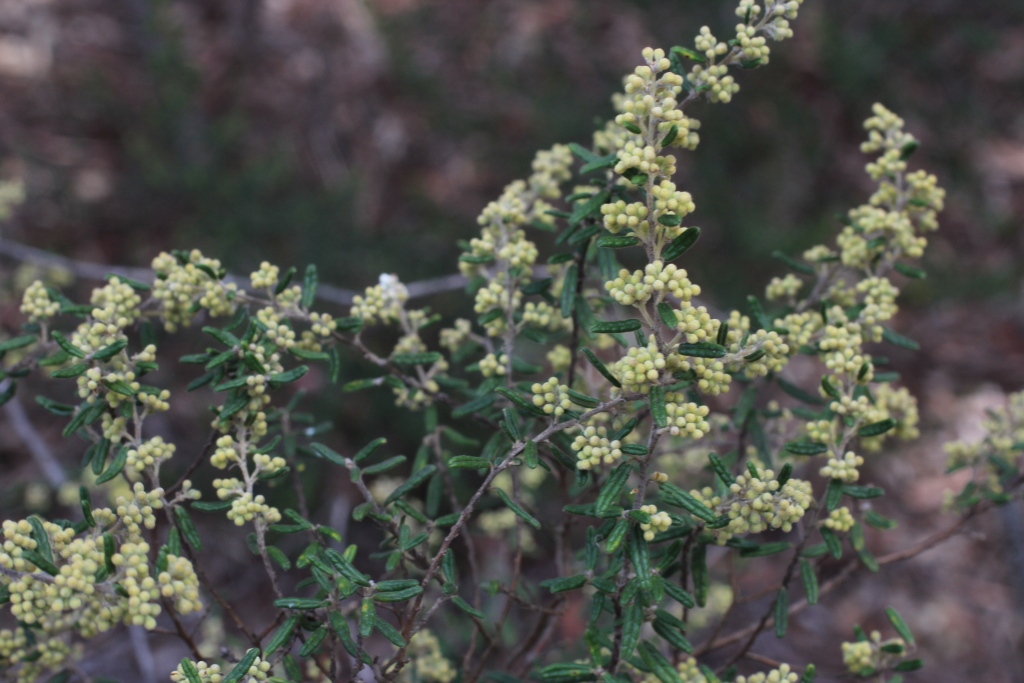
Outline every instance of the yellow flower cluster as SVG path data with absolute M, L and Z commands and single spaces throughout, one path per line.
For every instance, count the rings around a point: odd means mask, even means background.
M 700 439 L 710 431 L 711 427 L 706 419 L 710 412 L 708 406 L 685 401 L 685 395 L 681 393 L 667 393 L 666 398 L 666 410 L 668 417 L 668 430 L 672 435 Z
M 799 675 L 792 671 L 791 667 L 787 664 L 783 663 L 777 669 L 773 669 L 766 673 L 760 672 L 747 676 L 737 676 L 734 683 L 797 683 L 799 679 Z
M 667 531 L 670 527 L 672 523 L 671 517 L 664 511 L 659 511 L 656 505 L 650 504 L 640 506 L 640 510 L 650 515 L 651 523 L 642 523 L 640 526 L 646 540 L 650 541 L 654 539 L 657 533 Z
M 126 466 L 134 469 L 139 473 L 150 467 L 158 467 L 160 463 L 172 457 L 176 449 L 174 444 L 166 443 L 160 435 L 142 442 L 138 447 L 128 448 Z
M 622 457 L 621 441 L 607 439 L 607 427 L 590 425 L 582 429 L 582 433 L 576 436 L 571 445 L 572 450 L 576 451 L 579 461 L 576 466 L 581 470 L 588 470 L 601 463 L 610 464 Z
M 457 673 L 455 669 L 441 652 L 440 644 L 436 636 L 428 629 L 424 629 L 415 633 L 410 639 L 407 653 L 410 659 L 410 663 L 402 673 L 399 681 L 429 681 L 439 683 L 451 683 L 456 677 Z
M 354 296 L 351 315 L 360 318 L 368 325 L 387 322 L 399 318 L 403 307 L 409 296 L 406 287 L 401 283 L 396 275 L 390 274 L 381 274 L 378 285 L 367 287 L 363 296 Z
M 246 490 L 240 481 L 235 478 L 215 479 L 213 483 L 219 499 L 224 500 L 230 499 L 232 504 L 226 515 L 239 527 L 258 518 L 264 523 L 271 524 L 277 523 L 282 518 L 278 509 L 267 504 L 265 498 L 262 494 L 254 495 Z
M 471 336 L 471 322 L 466 319 L 460 318 L 455 321 L 454 327 L 442 329 L 440 333 L 440 345 L 453 353 L 469 340 Z
M 686 303 L 680 310 L 675 311 L 678 321 L 676 329 L 683 333 L 682 338 L 686 343 L 696 343 L 704 341 L 714 341 L 721 322 L 713 318 L 704 306 L 695 307 Z
M 898 662 L 906 650 L 906 642 L 901 638 L 893 638 L 882 641 L 879 631 L 871 631 L 869 640 L 842 643 L 841 647 L 844 664 L 849 672 L 855 675 L 870 675 L 875 672 L 884 670 Z M 898 650 L 895 652 L 887 652 L 882 648 Z
M 837 532 L 847 532 L 854 526 L 855 521 L 848 507 L 843 506 L 829 513 L 828 517 L 820 522 L 821 525 Z
M 647 220 L 648 210 L 644 203 L 636 202 L 628 204 L 622 200 L 604 204 L 601 208 L 605 228 L 615 235 L 624 229 L 628 229 L 638 233 L 646 231 L 650 225 Z
M 270 662 L 257 657 L 239 680 L 239 683 L 255 683 L 268 680 L 272 667 Z M 204 683 L 219 683 L 223 678 L 220 666 L 216 664 L 210 665 L 203 661 L 192 663 L 196 671 L 199 675 L 199 679 Z M 169 676 L 174 683 L 185 683 L 189 681 L 181 663 Z
M 488 353 L 479 363 L 479 368 L 481 373 L 484 377 L 499 376 L 504 376 L 507 370 L 508 358 L 507 354 L 501 353 L 497 355 L 493 353 Z
M 189 254 L 180 258 L 164 252 L 154 258 L 151 266 L 158 276 L 153 285 L 152 296 L 159 302 L 165 329 L 170 332 L 177 330 L 179 326 L 188 326 L 194 314 L 194 305 L 207 309 L 212 316 L 230 316 L 235 310 L 238 291 L 237 284 L 222 282 L 223 269 L 219 260 L 203 257 L 199 250 L 192 250 Z
M 148 529 L 154 529 L 156 524 L 155 510 L 163 509 L 163 488 L 157 488 L 151 491 L 146 491 L 143 482 L 134 482 L 131 499 L 124 496 L 118 496 L 115 501 L 115 511 L 118 517 L 132 535 L 137 535 L 141 533 L 140 525 Z
M 717 496 L 709 486 L 700 491 L 694 490 L 690 493 L 706 506 L 720 514 L 728 515 L 731 521 L 725 528 L 712 530 L 718 544 L 723 544 L 732 536 L 750 533 L 759 533 L 770 529 L 781 529 L 788 532 L 799 519 L 803 517 L 813 500 L 813 489 L 808 481 L 791 478 L 781 486 L 773 471 L 756 468 L 757 476 L 746 474 L 739 475 L 734 483 L 730 485 L 727 497 Z
M 820 469 L 819 474 L 824 477 L 835 479 L 848 483 L 856 482 L 860 476 L 859 470 L 857 468 L 863 465 L 864 461 L 863 457 L 851 451 L 847 451 L 842 458 L 837 457 L 834 452 L 830 451 L 829 456 L 828 463 Z
M 556 417 L 561 416 L 567 410 L 571 408 L 572 404 L 568 394 L 568 386 L 559 384 L 557 377 L 552 377 L 543 383 L 536 383 L 530 388 L 534 395 L 532 400 L 535 405 L 543 409 L 546 414 Z
M 210 665 L 204 661 L 194 662 L 194 666 L 202 683 L 219 683 L 223 678 L 221 671 L 220 666 L 216 664 Z M 189 679 L 185 672 L 183 664 L 179 664 L 177 668 L 170 675 L 171 680 L 175 683 L 188 683 Z
M 272 290 L 278 285 L 279 271 L 279 267 L 266 261 L 262 261 L 258 270 L 251 273 L 250 277 L 252 288 L 256 290 Z
M 571 328 L 572 323 L 570 318 L 563 318 L 559 310 L 551 306 L 545 302 L 527 302 L 523 308 L 523 312 L 522 319 L 523 323 L 533 326 L 540 329 L 547 329 L 557 331 Z
M 628 350 L 627 355 L 616 361 L 613 367 L 613 372 L 621 381 L 623 391 L 648 393 L 651 385 L 657 382 L 666 366 L 666 358 L 659 350 L 655 336 L 650 335 L 647 347 L 632 347 Z
M 50 298 L 46 288 L 42 281 L 36 280 L 25 290 L 20 310 L 31 322 L 40 322 L 56 315 L 60 309 L 60 305 Z
M 900 291 L 886 278 L 882 277 L 870 277 L 860 281 L 856 287 L 857 292 L 863 294 L 863 302 L 865 306 L 860 314 L 859 319 L 863 325 L 869 326 L 871 340 L 876 342 L 881 341 L 883 332 L 881 323 L 890 320 L 896 312 L 897 308 L 895 301 Z
M 788 274 L 782 278 L 774 277 L 766 288 L 766 298 L 770 301 L 784 299 L 791 303 L 803 285 L 803 281 L 794 274 Z

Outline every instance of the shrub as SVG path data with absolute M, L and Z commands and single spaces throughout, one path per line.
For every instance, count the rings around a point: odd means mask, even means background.
M 440 352 L 423 338 L 439 317 L 410 306 L 407 288 L 392 274 L 355 299 L 349 317 L 337 318 L 316 309 L 317 273 L 262 264 L 245 288 L 228 279 L 219 261 L 191 250 L 159 254 L 151 284 L 113 277 L 82 306 L 37 282 L 24 293 L 25 335 L 0 343 L 7 357 L 2 399 L 12 398 L 19 378 L 36 369 L 77 385 L 77 406 L 38 396 L 40 405 L 67 421 L 62 434 L 90 440 L 82 465 L 81 520 L 5 520 L 0 587 L 17 626 L 0 631 L 0 665 L 11 680 L 30 681 L 50 670 L 62 681 L 72 676 L 72 644 L 124 623 L 151 629 L 166 621 L 190 651 L 170 677 L 174 682 L 351 680 L 365 674 L 382 681 L 517 680 L 692 683 L 814 680 L 814 664 L 771 664 L 769 672 L 737 676 L 737 665 L 766 628 L 785 638 L 789 618 L 863 566 L 872 572 L 917 551 L 876 558 L 865 544 L 864 526 L 892 528 L 867 502 L 885 492 L 860 480 L 861 465 L 887 442 L 917 437 L 917 403 L 874 350 L 884 344 L 913 349 L 917 344 L 889 328 L 899 291 L 889 277 L 923 278 L 917 266 L 945 197 L 934 176 L 907 168 L 917 142 L 894 113 L 877 103 L 866 123 L 867 172 L 878 187 L 865 204 L 849 211 L 834 246 L 818 244 L 797 258 L 776 254 L 792 272 L 773 281 L 741 311 L 715 311 L 679 263 L 696 246 L 701 229 L 683 225 L 695 200 L 673 183 L 677 152 L 698 146 L 700 124 L 683 110 L 696 101 L 727 104 L 740 90 L 729 69 L 758 69 L 769 63 L 769 39 L 787 39 L 801 2 L 740 0 L 735 38 L 720 42 L 705 26 L 691 48 L 649 49 L 615 101 L 618 116 L 595 133 L 591 145 L 557 145 L 536 155 L 530 177 L 513 183 L 479 215 L 480 234 L 468 242 L 459 264 L 474 297 L 475 320 L 461 319 L 439 332 Z M 399 409 L 424 413 L 422 446 L 411 461 L 389 453 L 384 437 L 353 454 L 341 454 L 292 424 L 299 395 L 289 388 L 316 363 L 337 383 L 342 350 L 370 360 L 379 376 L 347 380 L 342 391 L 390 390 Z M 235 614 L 199 569 L 211 551 L 191 520 L 194 513 L 226 515 L 243 533 L 270 581 L 275 618 L 265 624 L 233 623 L 247 647 L 224 651 L 221 662 L 205 661 L 186 622 L 212 602 Z M 170 334 L 201 318 L 210 345 L 178 360 L 195 376 L 187 389 L 209 388 L 216 398 L 206 450 L 167 477 L 177 448 L 147 428 L 147 419 L 170 408 L 170 392 L 144 382 L 158 366 L 157 325 Z M 1019 482 L 1024 394 L 989 422 L 984 442 L 948 445 L 951 468 L 971 467 L 975 476 L 948 504 L 965 518 L 1008 500 Z M 365 500 L 351 512 L 355 522 L 377 528 L 379 548 L 345 543 L 341 532 L 283 504 L 282 482 L 299 480 L 313 457 L 348 471 Z M 761 586 L 774 602 L 751 626 L 721 634 L 728 613 L 709 578 L 709 554 L 751 559 L 740 567 L 755 575 L 772 554 L 785 558 L 781 581 Z M 851 675 L 894 681 L 920 667 L 913 635 L 900 616 L 890 609 L 891 634 L 856 632 L 841 653 Z M 508 583 L 483 575 L 480 541 L 488 536 L 510 544 L 514 557 Z M 586 615 L 582 642 L 555 647 L 550 636 L 570 605 Z M 392 348 L 375 348 L 362 334 L 370 326 L 392 326 L 400 336 Z M 206 493 L 192 484 L 192 472 L 211 467 L 222 472 Z M 542 267 L 534 237 L 549 237 L 555 250 Z M 711 623 L 701 644 L 691 644 L 687 632 Z M 92 506 L 92 493 L 105 493 L 107 506 Z M 527 570 L 529 555 L 551 559 Z M 836 578 L 818 585 L 824 567 Z

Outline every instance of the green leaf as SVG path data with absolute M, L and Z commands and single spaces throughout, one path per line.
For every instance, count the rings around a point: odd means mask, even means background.
M 490 392 L 477 397 L 458 407 L 452 410 L 451 414 L 453 418 L 460 418 L 483 410 L 489 407 L 498 400 L 498 396 L 494 393 Z
M 627 481 L 631 472 L 633 466 L 628 462 L 623 462 L 612 471 L 607 481 L 601 489 L 595 503 L 595 512 L 597 516 L 601 516 L 617 501 L 623 487 Z
M 348 625 L 340 611 L 332 610 L 329 614 L 329 618 L 332 626 L 346 652 L 353 657 L 357 656 L 358 649 L 351 636 Z
M 393 491 L 385 501 L 385 505 L 389 504 L 405 495 L 427 479 L 437 471 L 437 466 L 430 464 L 411 474 L 409 478 Z
M 292 634 L 298 622 L 298 616 L 291 616 L 278 628 L 264 649 L 265 656 L 268 657 L 290 640 Z
M 828 447 L 826 444 L 814 442 L 790 442 L 785 445 L 785 450 L 796 455 L 804 455 L 809 456 L 824 453 L 828 451 Z
M 819 396 L 816 396 L 789 382 L 780 377 L 776 377 L 775 381 L 781 390 L 793 398 L 805 403 L 812 405 L 823 405 L 826 401 Z
M 891 607 L 887 607 L 886 612 L 887 616 L 895 629 L 903 640 L 909 645 L 913 646 L 916 641 L 910 629 L 897 611 Z
M 118 450 L 114 459 L 102 474 L 97 477 L 95 481 L 96 484 L 101 484 L 111 480 L 123 471 L 126 462 L 128 449 L 127 445 L 122 445 Z
M 317 609 L 323 606 L 323 601 L 321 600 L 306 598 L 289 597 L 275 600 L 273 606 L 282 609 L 307 610 Z
M 424 590 L 422 586 L 417 585 L 400 590 L 388 591 L 375 593 L 373 597 L 376 601 L 386 603 L 403 602 L 422 594 Z
M 808 264 L 797 261 L 783 252 L 778 250 L 774 250 L 771 255 L 775 258 L 781 261 L 788 267 L 797 272 L 808 275 L 814 275 L 815 271 L 814 267 Z
M 885 492 L 881 487 L 872 487 L 847 485 L 842 487 L 844 494 L 856 499 L 869 499 L 883 496 Z
M 786 551 L 791 547 L 789 543 L 784 541 L 768 543 L 743 548 L 740 553 L 742 557 L 760 557 L 775 554 Z
M 541 522 L 528 513 L 517 504 L 512 499 L 504 490 L 498 487 L 492 487 L 492 489 L 503 501 L 508 508 L 530 525 L 537 529 L 541 529 Z
M 909 338 L 899 334 L 887 327 L 883 327 L 883 339 L 888 342 L 896 346 L 910 350 L 916 351 L 920 349 L 920 345 L 915 341 Z
M 84 518 L 90 527 L 95 527 L 96 523 L 92 514 L 91 497 L 86 486 L 82 485 L 79 489 L 80 503 Z
M 128 343 L 126 339 L 120 339 L 102 349 L 91 354 L 91 358 L 98 360 L 105 361 L 109 360 L 121 352 L 126 347 Z
M 649 402 L 651 410 L 655 423 L 658 428 L 665 428 L 668 424 L 667 408 L 664 387 L 657 385 L 651 387 L 649 395 Z
M 272 384 L 280 384 L 289 383 L 297 380 L 304 376 L 308 371 L 308 367 L 304 365 L 300 365 L 288 371 L 270 375 L 269 380 Z
M 461 610 L 479 619 L 485 618 L 485 614 L 475 609 L 466 601 L 457 595 L 452 597 L 452 602 Z
M 904 161 L 908 159 L 917 149 L 920 143 L 916 140 L 911 140 L 905 143 L 901 149 L 900 159 Z
M 610 193 L 606 190 L 604 190 L 595 194 L 582 204 L 578 202 L 574 204 L 572 213 L 569 219 L 570 225 L 577 224 L 595 213 L 599 211 L 600 207 L 607 202 Z
M 59 572 L 58 568 L 54 565 L 52 561 L 43 556 L 39 553 L 32 550 L 22 549 L 21 557 L 37 567 L 44 572 L 52 576 L 56 576 Z
M 46 410 L 51 413 L 60 416 L 69 416 L 73 414 L 75 409 L 74 406 L 61 403 L 40 395 L 36 395 L 35 401 Z
M 614 152 L 586 164 L 579 169 L 580 176 L 594 171 L 612 168 L 618 163 L 618 157 Z
M 842 546 L 840 540 L 833 530 L 826 527 L 820 527 L 819 531 L 828 548 L 829 551 L 836 560 L 842 557 Z
M 108 388 L 109 390 L 121 395 L 130 397 L 135 395 L 135 390 L 125 382 L 120 380 L 111 381 L 107 380 L 102 380 L 102 384 Z
M 720 358 L 727 355 L 728 351 L 725 347 L 714 343 L 706 342 L 680 344 L 677 351 L 680 355 L 703 358 Z
M 817 604 L 819 595 L 819 586 L 816 573 L 811 562 L 806 559 L 801 558 L 799 562 L 802 582 L 806 593 L 807 603 L 812 605 Z
M 789 605 L 787 588 L 783 587 L 778 590 L 774 607 L 774 628 L 776 637 L 781 639 L 785 637 L 788 627 L 788 609 Z
M 696 243 L 700 236 L 701 232 L 700 228 L 694 226 L 688 228 L 670 242 L 663 252 L 662 257 L 663 261 L 667 263 L 677 258 L 687 251 Z
M 707 58 L 702 54 L 690 48 L 681 46 L 675 46 L 671 48 L 670 52 L 679 55 L 679 56 L 702 64 L 707 62 Z
M 452 469 L 471 469 L 475 470 L 484 469 L 490 469 L 493 465 L 488 459 L 476 456 L 461 455 L 450 458 L 447 464 Z
M 57 343 L 60 348 L 70 355 L 77 358 L 86 358 L 86 353 L 71 343 L 64 335 L 57 331 L 52 331 L 51 336 Z
M 191 547 L 198 551 L 202 551 L 202 542 L 185 506 L 179 506 L 174 507 L 174 513 L 177 520 L 177 525 L 180 530 L 183 537 Z
M 587 582 L 587 576 L 583 574 L 573 576 L 550 579 L 542 582 L 541 586 L 546 588 L 553 593 L 560 593 L 578 589 L 584 586 Z
M 714 512 L 688 493 L 671 484 L 666 483 L 661 485 L 661 498 L 667 503 L 684 509 L 691 514 L 707 522 L 712 522 L 716 520 L 717 516 Z
M 90 367 L 87 363 L 79 363 L 69 367 L 54 371 L 51 375 L 54 378 L 60 379 L 71 378 L 76 378 L 85 373 Z
M 691 572 L 694 588 L 694 594 L 697 605 L 704 607 L 706 603 L 709 582 L 706 558 L 706 546 L 702 544 L 698 544 L 691 550 Z
M 634 246 L 640 244 L 640 240 L 636 237 L 632 235 L 603 235 L 597 239 L 596 244 L 599 247 L 615 249 Z
M 525 413 L 535 415 L 541 417 L 547 417 L 547 415 L 542 409 L 535 405 L 530 401 L 528 401 L 515 391 L 503 387 L 499 387 L 494 390 L 509 400 Z
M 580 349 L 583 354 L 599 373 L 614 386 L 621 389 L 621 384 L 617 378 L 615 378 L 603 363 L 589 348 L 584 347 Z
M 383 445 L 387 444 L 387 439 L 383 437 L 376 438 L 353 456 L 352 460 L 357 463 L 372 455 L 374 453 Z
M 911 266 L 903 263 L 897 262 L 893 266 L 896 271 L 907 277 L 915 279 L 924 279 L 927 277 L 927 273 L 923 270 Z
M 599 322 L 592 326 L 591 332 L 596 334 L 601 333 L 607 333 L 611 334 L 628 332 L 642 329 L 642 324 L 640 320 L 636 319 L 630 319 L 621 321 L 609 321 Z
M 36 335 L 32 335 L 31 334 L 17 337 L 0 342 L 0 358 L 7 352 L 25 347 L 37 341 Z M 84 354 L 78 357 L 84 357 Z
M 883 420 L 860 427 L 857 433 L 859 437 L 872 437 L 881 435 L 893 429 L 896 425 L 896 421 L 890 418 Z
M 395 628 L 378 616 L 375 616 L 373 625 L 384 637 L 397 647 L 405 647 L 406 643 L 399 632 Z
M 562 318 L 569 318 L 572 313 L 576 288 L 577 272 L 577 264 L 573 263 L 566 268 L 559 303 Z
M 657 309 L 662 322 L 671 330 L 675 330 L 678 324 L 678 318 L 671 305 L 666 302 L 658 303 Z
M 829 483 L 826 495 L 826 509 L 830 512 L 837 509 L 843 494 L 843 484 L 842 480 L 832 478 Z
M 889 519 L 872 510 L 869 510 L 865 513 L 864 520 L 867 524 L 877 529 L 884 530 L 889 530 L 897 527 L 897 521 Z
M 301 303 L 302 307 L 308 310 L 313 304 L 316 297 L 316 293 L 318 285 L 318 276 L 317 267 L 313 264 L 309 264 L 306 269 L 302 291 Z
M 735 478 L 724 463 L 715 452 L 710 452 L 708 456 L 713 470 L 715 473 L 727 487 L 736 482 Z
M 186 657 L 181 660 L 180 665 L 182 671 L 185 675 L 189 683 L 202 683 L 202 680 L 194 664 Z
M 909 672 L 918 670 L 924 667 L 924 663 L 922 659 L 905 660 L 894 666 L 893 670 L 900 672 Z M 894 680 L 895 679 L 890 679 L 890 683 Z
M 676 669 L 671 664 L 653 645 L 646 641 L 639 642 L 639 651 L 644 662 L 662 683 L 683 683 Z
M 363 468 L 362 472 L 366 475 L 371 475 L 381 473 L 390 470 L 406 461 L 406 457 L 403 455 L 398 455 L 390 458 L 377 464 Z
M 32 528 L 32 538 L 36 541 L 37 545 L 36 550 L 38 554 L 49 561 L 52 561 L 53 557 L 48 535 L 45 530 L 41 521 L 36 516 L 32 516 L 27 519 Z
M 245 655 L 220 682 L 222 683 L 238 683 L 248 672 L 250 668 L 259 654 L 259 648 L 250 648 Z

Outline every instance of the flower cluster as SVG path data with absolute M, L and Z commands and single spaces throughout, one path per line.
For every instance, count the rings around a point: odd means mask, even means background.
M 38 322 L 52 317 L 58 313 L 61 305 L 51 299 L 47 290 L 42 281 L 36 280 L 25 290 L 20 310 L 31 322 Z
M 828 517 L 820 522 L 821 525 L 837 532 L 847 532 L 855 525 L 855 521 L 848 507 L 842 506 L 829 513 Z
M 582 429 L 582 433 L 576 436 L 570 447 L 577 453 L 578 460 L 577 467 L 581 470 L 588 470 L 601 463 L 610 464 L 622 457 L 621 444 L 620 440 L 608 440 L 607 427 L 590 425 Z
M 536 383 L 531 387 L 533 404 L 541 408 L 546 413 L 555 417 L 561 416 L 566 410 L 570 409 L 572 404 L 568 392 L 568 387 L 559 383 L 555 376 L 542 383 Z
M 361 319 L 368 325 L 396 320 L 400 317 L 402 309 L 409 296 L 408 291 L 404 285 L 399 281 L 397 276 L 392 274 L 381 274 L 377 285 L 366 288 L 364 295 L 354 296 L 351 314 Z
M 853 642 L 844 642 L 841 646 L 844 664 L 849 672 L 855 675 L 867 676 L 886 669 L 899 661 L 906 649 L 906 642 L 901 638 L 893 638 L 882 641 L 880 631 L 871 631 L 869 640 L 860 640 Z
M 757 476 L 751 473 L 740 475 L 729 487 L 727 496 L 719 496 L 710 488 L 691 491 L 692 495 L 708 508 L 728 516 L 731 520 L 725 528 L 712 530 L 717 542 L 722 545 L 733 536 L 764 531 L 770 528 L 788 532 L 797 521 L 803 517 L 812 502 L 812 488 L 809 482 L 792 478 L 780 484 L 772 470 L 756 468 Z
M 161 315 L 166 331 L 173 332 L 180 326 L 189 326 L 194 315 L 196 305 L 207 310 L 213 316 L 231 315 L 235 309 L 238 290 L 236 283 L 223 283 L 225 273 L 219 260 L 204 257 L 198 249 L 187 253 L 177 252 L 170 254 L 163 252 L 153 260 L 152 267 L 157 276 L 153 286 L 152 294 L 161 307 Z
M 640 506 L 640 510 L 646 513 L 650 516 L 650 523 L 641 523 L 640 527 L 644 534 L 645 539 L 651 542 L 655 537 L 656 533 L 667 531 L 670 527 L 672 523 L 671 517 L 665 511 L 659 511 L 656 505 L 650 504 Z
M 855 482 L 859 479 L 860 475 L 858 468 L 864 463 L 863 457 L 851 451 L 847 451 L 841 458 L 837 457 L 834 452 L 830 451 L 829 456 L 828 463 L 820 469 L 819 474 L 824 477 L 840 480 L 845 483 L 851 483 Z

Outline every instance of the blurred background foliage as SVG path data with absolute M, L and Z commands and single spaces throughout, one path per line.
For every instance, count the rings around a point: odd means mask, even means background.
M 86 261 L 146 267 L 159 250 L 198 247 L 242 275 L 266 259 L 283 266 L 317 263 L 323 281 L 357 290 L 375 282 L 380 272 L 396 272 L 406 281 L 456 272 L 457 241 L 476 234 L 475 216 L 508 182 L 527 174 L 534 151 L 557 142 L 589 142 L 591 131 L 611 114 L 610 98 L 645 46 L 688 45 L 703 24 L 724 35 L 735 24 L 734 3 L 702 0 L 365 0 L 0 0 L 0 177 L 23 179 L 28 196 L 1 236 Z M 892 353 L 907 383 L 924 401 L 925 425 L 949 438 L 964 418 L 980 416 L 985 400 L 958 401 L 1024 386 L 1024 231 L 1024 4 L 1017 0 L 806 0 L 792 40 L 777 47 L 768 67 L 738 75 L 742 90 L 731 105 L 699 104 L 687 111 L 703 123 L 698 151 L 680 154 L 680 186 L 694 195 L 703 240 L 684 265 L 718 307 L 737 306 L 783 268 L 767 255 L 776 248 L 794 254 L 833 235 L 839 225 L 836 215 L 863 201 L 871 187 L 859 149 L 862 122 L 876 100 L 900 114 L 923 144 L 911 164 L 935 172 L 950 195 L 925 259 L 929 279 L 904 285 L 900 329 L 923 342 L 921 354 Z M 990 666 L 980 653 L 988 647 L 1019 655 L 1024 638 L 1024 597 L 1012 553 L 979 549 L 967 557 L 992 563 L 971 603 L 935 617 L 936 682 L 984 674 L 991 680 L 1023 680 L 1024 664 Z M 352 398 L 330 391 L 312 411 L 335 424 L 344 443 L 357 445 L 386 432 L 399 453 L 416 449 L 420 417 L 392 411 L 386 391 Z M 940 499 L 942 456 L 934 436 L 917 450 L 918 484 L 903 501 L 929 524 Z M 1005 638 L 955 647 L 939 637 L 956 617 L 986 609 L 994 599 Z M 202 401 L 178 406 L 165 427 L 183 451 L 198 448 L 204 437 L 195 427 Z M 13 442 L 2 446 L 6 481 L 37 476 Z M 947 577 L 907 576 L 908 601 L 954 585 Z M 468 300 L 455 292 L 433 297 L 428 303 L 449 317 L 469 312 Z M 998 537 L 1021 525 L 1019 507 L 990 531 Z M 8 333 L 17 325 L 16 301 L 9 297 L 0 309 Z M 364 376 L 366 369 L 351 359 L 343 378 Z M 171 386 L 188 382 L 166 367 L 162 381 Z M 328 483 L 320 490 L 325 503 L 337 500 Z M 60 429 L 40 421 L 51 437 Z

